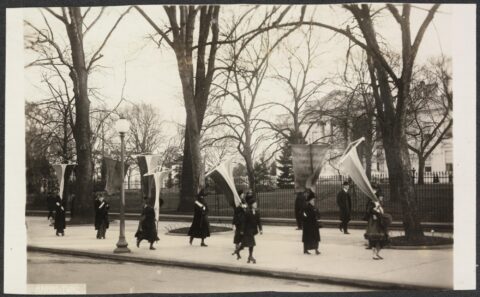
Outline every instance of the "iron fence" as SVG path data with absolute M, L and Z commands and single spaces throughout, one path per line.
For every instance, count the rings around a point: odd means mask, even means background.
M 418 215 L 423 222 L 453 222 L 453 178 L 451 172 L 443 172 L 425 173 L 423 184 L 418 184 L 418 175 L 412 172 L 412 181 L 414 189 Z M 293 188 L 278 188 L 275 182 L 270 178 L 257 182 L 256 189 L 256 196 L 259 208 L 263 217 L 278 218 L 294 218 L 294 212 L 295 192 Z M 316 205 L 319 210 L 322 219 L 338 219 L 338 208 L 336 202 L 336 195 L 341 190 L 342 184 L 349 177 L 338 175 L 320 177 L 315 186 L 316 197 Z M 391 213 L 395 221 L 402 221 L 402 201 L 392 199 L 390 192 L 390 183 L 387 175 L 377 175 L 372 175 L 372 180 L 378 184 L 385 196 L 384 207 L 386 212 Z M 216 189 L 215 185 L 209 182 L 208 193 L 206 200 L 212 216 L 233 216 L 233 211 L 222 193 Z M 141 211 L 142 202 L 139 181 L 125 183 L 126 193 L 126 212 L 136 213 Z M 352 199 L 352 220 L 359 220 L 363 218 L 368 199 L 352 181 L 349 191 Z M 161 211 L 163 213 L 178 214 L 177 208 L 180 200 L 180 192 L 177 186 L 161 189 L 161 195 L 164 201 Z M 119 195 L 115 195 L 109 198 L 112 212 L 119 210 Z M 237 189 L 246 188 L 245 178 L 235 178 Z M 26 207 L 35 207 L 31 203 Z M 36 207 L 44 207 L 43 203 Z

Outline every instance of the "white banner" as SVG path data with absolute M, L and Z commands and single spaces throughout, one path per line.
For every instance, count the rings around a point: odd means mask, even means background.
M 235 207 L 239 205 L 241 201 L 236 189 L 233 176 L 233 165 L 230 159 L 222 163 L 206 174 L 205 177 L 211 177 L 215 182 L 222 190 L 227 200 L 232 207 Z
M 343 154 L 338 164 L 343 172 L 350 176 L 350 177 L 364 194 L 374 201 L 379 201 L 365 173 L 365 171 L 360 161 L 356 148 L 364 139 L 363 137 L 349 144 L 347 148 Z

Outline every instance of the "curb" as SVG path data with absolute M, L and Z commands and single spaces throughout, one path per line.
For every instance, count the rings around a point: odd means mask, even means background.
M 228 273 L 236 273 L 293 280 L 352 286 L 357 287 L 373 289 L 392 290 L 428 290 L 432 291 L 449 290 L 454 289 L 447 287 L 426 286 L 420 285 L 357 279 L 342 277 L 323 275 L 318 275 L 275 270 L 260 268 L 250 268 L 217 264 L 197 263 L 178 260 L 166 259 L 154 259 L 131 256 L 127 254 L 120 255 L 120 254 L 97 252 L 42 247 L 27 245 L 27 251 L 34 252 L 39 252 L 92 258 L 152 265 L 162 265 L 221 272 Z
M 449 245 L 442 245 L 422 246 L 391 246 L 393 245 L 388 246 L 389 249 L 404 250 L 436 250 L 453 249 L 453 244 Z

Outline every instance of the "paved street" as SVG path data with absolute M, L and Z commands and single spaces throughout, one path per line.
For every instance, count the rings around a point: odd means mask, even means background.
M 65 284 L 86 283 L 86 293 L 95 294 L 145 293 L 151 292 L 156 293 L 201 293 L 269 291 L 296 292 L 304 291 L 311 292 L 327 292 L 364 291 L 365 289 L 344 286 L 295 281 L 282 279 L 242 275 L 238 274 L 224 273 L 154 265 L 146 265 L 123 262 L 118 262 L 79 257 L 66 256 L 28 252 L 28 283 L 32 284 Z

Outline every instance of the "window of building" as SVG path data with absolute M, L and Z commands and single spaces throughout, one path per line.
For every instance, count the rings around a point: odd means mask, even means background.
M 446 163 L 446 171 L 449 172 L 453 172 L 453 164 L 451 163 Z
M 425 169 L 426 174 L 427 173 L 431 173 L 432 171 L 432 167 L 430 166 L 426 166 L 424 167 Z

